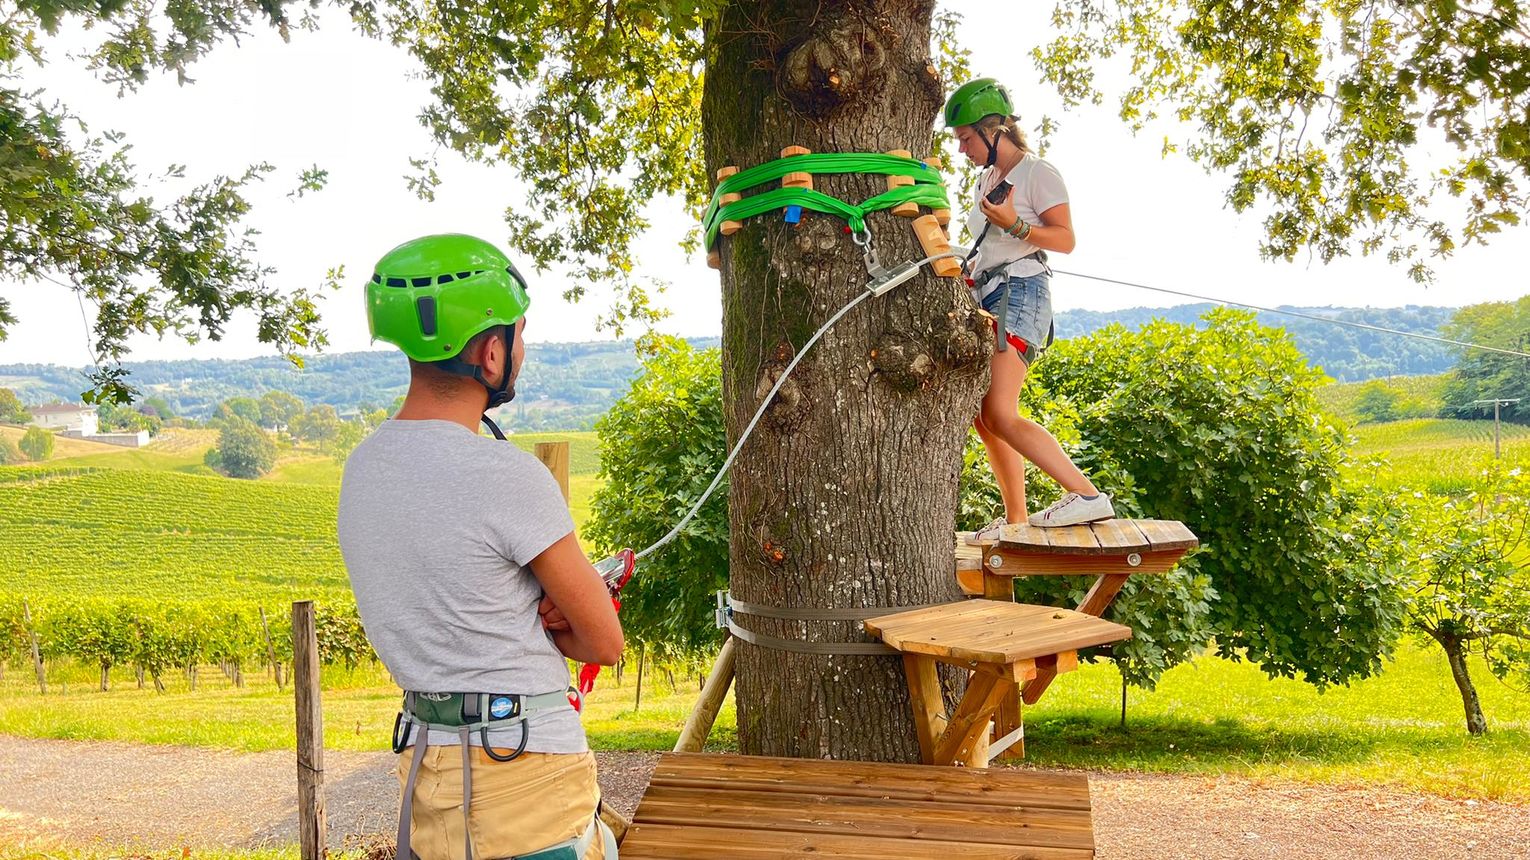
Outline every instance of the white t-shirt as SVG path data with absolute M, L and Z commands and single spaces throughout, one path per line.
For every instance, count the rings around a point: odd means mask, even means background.
M 1009 172 L 1005 178 L 1015 187 L 1011 202 L 1019 218 L 1033 226 L 1041 223 L 1040 214 L 1055 206 L 1069 202 L 1062 176 L 1051 163 L 1028 152 Z M 1010 236 L 998 224 L 988 230 L 970 269 L 971 273 L 981 273 L 1009 261 L 1006 272 L 1009 277 L 1023 277 L 1041 273 L 1046 270 L 1044 265 L 1037 259 L 1022 259 L 1038 250 L 1037 246 Z M 999 183 L 996 168 L 989 168 L 980 175 L 971 194 L 972 204 L 966 224 L 974 242 L 988 222 L 977 201 Z M 986 285 L 978 285 L 979 291 Z

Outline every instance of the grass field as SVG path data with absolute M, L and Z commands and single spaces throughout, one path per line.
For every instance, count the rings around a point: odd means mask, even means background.
M 1471 487 L 1473 479 L 1494 464 L 1493 420 L 1413 419 L 1403 421 L 1358 425 L 1352 431 L 1356 441 L 1353 450 L 1363 475 L 1387 487 L 1405 487 L 1447 494 L 1462 493 Z M 1511 467 L 1530 468 L 1530 427 L 1504 423 L 1500 427 L 1502 462 Z
M 1027 761 L 1034 765 L 1192 773 L 1230 773 L 1330 783 L 1391 784 L 1452 797 L 1530 801 L 1530 697 L 1495 682 L 1479 660 L 1472 664 L 1491 732 L 1477 739 L 1465 733 L 1460 703 L 1440 652 L 1408 647 L 1382 676 L 1323 693 L 1297 680 L 1268 680 L 1252 666 L 1209 657 L 1169 670 L 1155 691 L 1129 690 L 1127 729 L 1119 729 L 1120 681 L 1110 665 L 1090 665 L 1059 679 L 1039 705 L 1026 709 Z M 235 689 L 213 672 L 192 695 L 178 678 L 168 678 L 169 692 L 162 695 L 132 689 L 130 672 L 121 672 L 111 693 L 95 691 L 96 669 L 81 667 L 54 674 L 66 683 L 66 692 L 39 696 L 25 672 L 8 672 L 0 687 L 0 732 L 34 737 L 109 739 L 255 750 L 290 749 L 294 741 L 292 698 L 265 678 L 252 678 L 248 689 Z M 697 695 L 694 678 L 677 673 L 677 689 L 671 689 L 662 672 L 648 672 L 641 710 L 634 712 L 634 673 L 629 669 L 620 687 L 608 670 L 587 705 L 585 724 L 596 749 L 670 749 Z M 384 672 L 365 665 L 354 672 L 326 670 L 324 696 L 326 744 L 331 749 L 384 750 L 398 696 Z M 716 749 L 733 749 L 736 743 L 735 714 L 730 700 L 710 739 Z
M 252 600 L 334 597 L 348 592 L 334 531 L 341 467 L 331 457 L 300 449 L 284 451 L 277 469 L 263 481 L 239 481 L 212 475 L 201 459 L 217 435 L 212 431 L 172 431 L 144 449 L 122 449 L 84 442 L 36 467 L 0 467 L 0 530 L 7 551 L 0 555 L 0 590 L 36 596 L 76 595 L 171 597 L 182 599 L 237 597 Z M 590 499 L 598 483 L 598 458 L 593 432 L 512 436 L 528 452 L 539 441 L 571 441 L 571 508 L 578 528 L 588 519 Z

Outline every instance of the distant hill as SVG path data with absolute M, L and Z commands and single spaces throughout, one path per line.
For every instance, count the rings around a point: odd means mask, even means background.
M 1452 369 L 1457 358 L 1450 348 L 1421 340 L 1270 313 L 1258 313 L 1259 323 L 1286 330 L 1311 363 L 1339 382 L 1361 381 L 1379 377 L 1436 374 Z M 1278 308 L 1333 320 L 1363 324 L 1413 333 L 1438 335 L 1440 327 L 1455 313 L 1454 307 L 1410 306 L 1395 308 L 1319 308 L 1282 306 Z M 1154 318 L 1191 325 L 1215 304 L 1203 303 L 1165 308 L 1135 308 L 1117 311 L 1068 311 L 1057 315 L 1056 336 L 1062 338 L 1083 335 L 1115 322 L 1134 330 Z
M 379 351 L 325 355 L 309 358 L 305 370 L 297 371 L 281 358 L 130 362 L 131 381 L 147 394 L 163 397 L 181 416 L 204 417 L 221 401 L 236 395 L 257 396 L 270 389 L 285 390 L 312 404 L 327 403 L 342 411 L 363 406 L 386 407 L 407 388 L 407 369 L 396 353 Z M 587 429 L 620 395 L 639 367 L 631 341 L 528 344 L 526 366 L 516 401 L 505 411 L 508 425 L 522 432 Z M 1356 381 L 1379 377 L 1440 373 L 1453 367 L 1455 357 L 1447 348 L 1412 339 L 1270 314 L 1259 315 L 1262 323 L 1285 328 L 1312 362 L 1338 381 Z M 25 404 L 76 400 L 84 385 L 82 369 L 26 364 L 0 366 L 0 387 L 14 389 Z M 1068 311 L 1057 315 L 1057 337 L 1066 339 L 1115 323 L 1134 329 L 1155 318 L 1192 325 L 1212 304 L 1163 308 L 1135 308 L 1110 312 Z M 1433 335 L 1453 312 L 1451 308 L 1410 306 L 1403 308 L 1290 308 L 1307 314 Z M 716 346 L 717 338 L 690 340 L 697 347 Z

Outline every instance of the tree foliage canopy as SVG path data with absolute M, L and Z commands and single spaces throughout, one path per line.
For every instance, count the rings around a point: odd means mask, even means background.
M 1270 205 L 1261 250 L 1268 257 L 1290 259 L 1307 248 L 1326 261 L 1351 252 L 1384 253 L 1395 262 L 1407 261 L 1415 279 L 1428 278 L 1428 261 L 1520 223 L 1528 203 L 1523 184 L 1530 173 L 1530 16 L 1519 0 L 1261 0 L 1233 4 L 1220 0 L 1058 0 L 1053 17 L 1056 34 L 1032 53 L 1043 75 L 1070 104 L 1104 101 L 1098 70 L 1124 60 L 1131 79 L 1117 95 L 1120 117 L 1136 130 L 1163 114 L 1194 126 L 1186 153 L 1208 169 L 1232 175 L 1227 201 L 1240 212 L 1260 202 Z M 1450 206 L 1429 205 L 1452 197 Z
M 1289 259 L 1306 247 L 1328 259 L 1357 249 L 1411 262 L 1415 277 L 1427 276 L 1426 260 L 1519 223 L 1527 202 L 1521 186 L 1530 167 L 1530 120 L 1522 110 L 1530 80 L 1530 25 L 1515 0 L 1307 0 L 1230 5 L 1214 0 L 1059 0 L 1053 38 L 1034 52 L 1043 75 L 1071 103 L 1104 100 L 1096 70 L 1111 59 L 1129 59 L 1132 79 L 1119 97 L 1121 117 L 1138 128 L 1162 112 L 1196 124 L 1188 153 L 1207 168 L 1232 174 L 1228 200 L 1239 210 L 1268 200 L 1264 253 Z M 474 161 L 509 165 L 527 185 L 528 196 L 506 212 L 510 244 L 533 264 L 573 269 L 566 297 L 577 300 L 592 281 L 611 285 L 615 299 L 602 320 L 616 329 L 659 318 L 651 285 L 632 275 L 645 203 L 672 196 L 697 212 L 710 191 L 700 155 L 700 99 L 707 33 L 719 26 L 722 0 L 580 0 L 551 4 L 522 0 L 426 4 L 383 0 L 335 5 L 361 32 L 400 46 L 422 69 L 433 95 L 419 117 L 438 146 Z M 96 304 L 94 396 L 125 400 L 131 393 L 119 363 L 131 332 L 218 338 L 234 312 L 247 308 L 259 315 L 259 337 L 289 355 L 324 344 L 314 302 L 317 290 L 276 290 L 243 223 L 250 207 L 244 192 L 272 171 L 262 163 L 237 176 L 214 176 L 166 204 L 155 200 L 115 134 L 89 135 L 84 124 L 25 84 L 47 61 L 46 38 L 69 20 L 100 33 L 85 56 L 101 78 L 128 92 L 162 72 L 189 83 L 193 64 L 220 44 L 268 26 L 283 34 L 317 26 L 320 0 L 87 5 L 24 0 L 0 27 L 0 150 L 3 276 L 51 278 Z M 948 81 L 967 74 L 953 15 L 935 16 L 935 61 Z M 428 200 L 440 182 L 434 155 L 413 159 L 409 187 Z M 771 3 L 758 5 L 760 31 L 789 32 Z M 1432 132 L 1457 154 L 1444 160 L 1421 148 Z M 320 187 L 325 173 L 315 168 L 299 177 L 303 188 Z M 15 318 L 0 301 L 0 338 Z
M 1492 414 L 1493 404 L 1473 404 L 1477 400 L 1495 399 L 1516 400 L 1520 402 L 1501 404 L 1500 411 L 1502 419 L 1522 423 L 1530 423 L 1530 359 L 1482 350 L 1463 350 L 1443 393 L 1447 414 L 1464 418 L 1481 417 Z M 1530 352 L 1530 294 L 1512 302 L 1491 302 L 1460 308 L 1445 328 L 1446 335 L 1454 339 L 1522 352 Z

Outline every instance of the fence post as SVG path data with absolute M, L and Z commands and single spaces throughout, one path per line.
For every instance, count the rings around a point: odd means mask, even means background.
M 39 645 L 31 617 L 28 602 L 23 600 L 24 623 L 29 634 L 31 654 L 40 694 L 47 695 L 46 676 L 44 666 L 41 658 Z
M 535 455 L 552 473 L 558 482 L 566 503 L 570 501 L 570 444 L 567 440 L 555 442 L 540 442 L 535 444 Z
M 278 683 L 279 691 L 284 689 L 283 677 L 274 652 L 274 647 L 271 638 L 267 616 L 263 607 L 259 607 L 259 611 L 267 653 L 268 661 L 271 666 L 274 680 Z
M 292 603 L 293 671 L 296 705 L 298 796 L 298 812 L 301 860 L 322 860 L 326 855 L 326 818 L 323 789 L 323 742 L 319 668 L 314 605 L 313 601 L 300 601 Z

